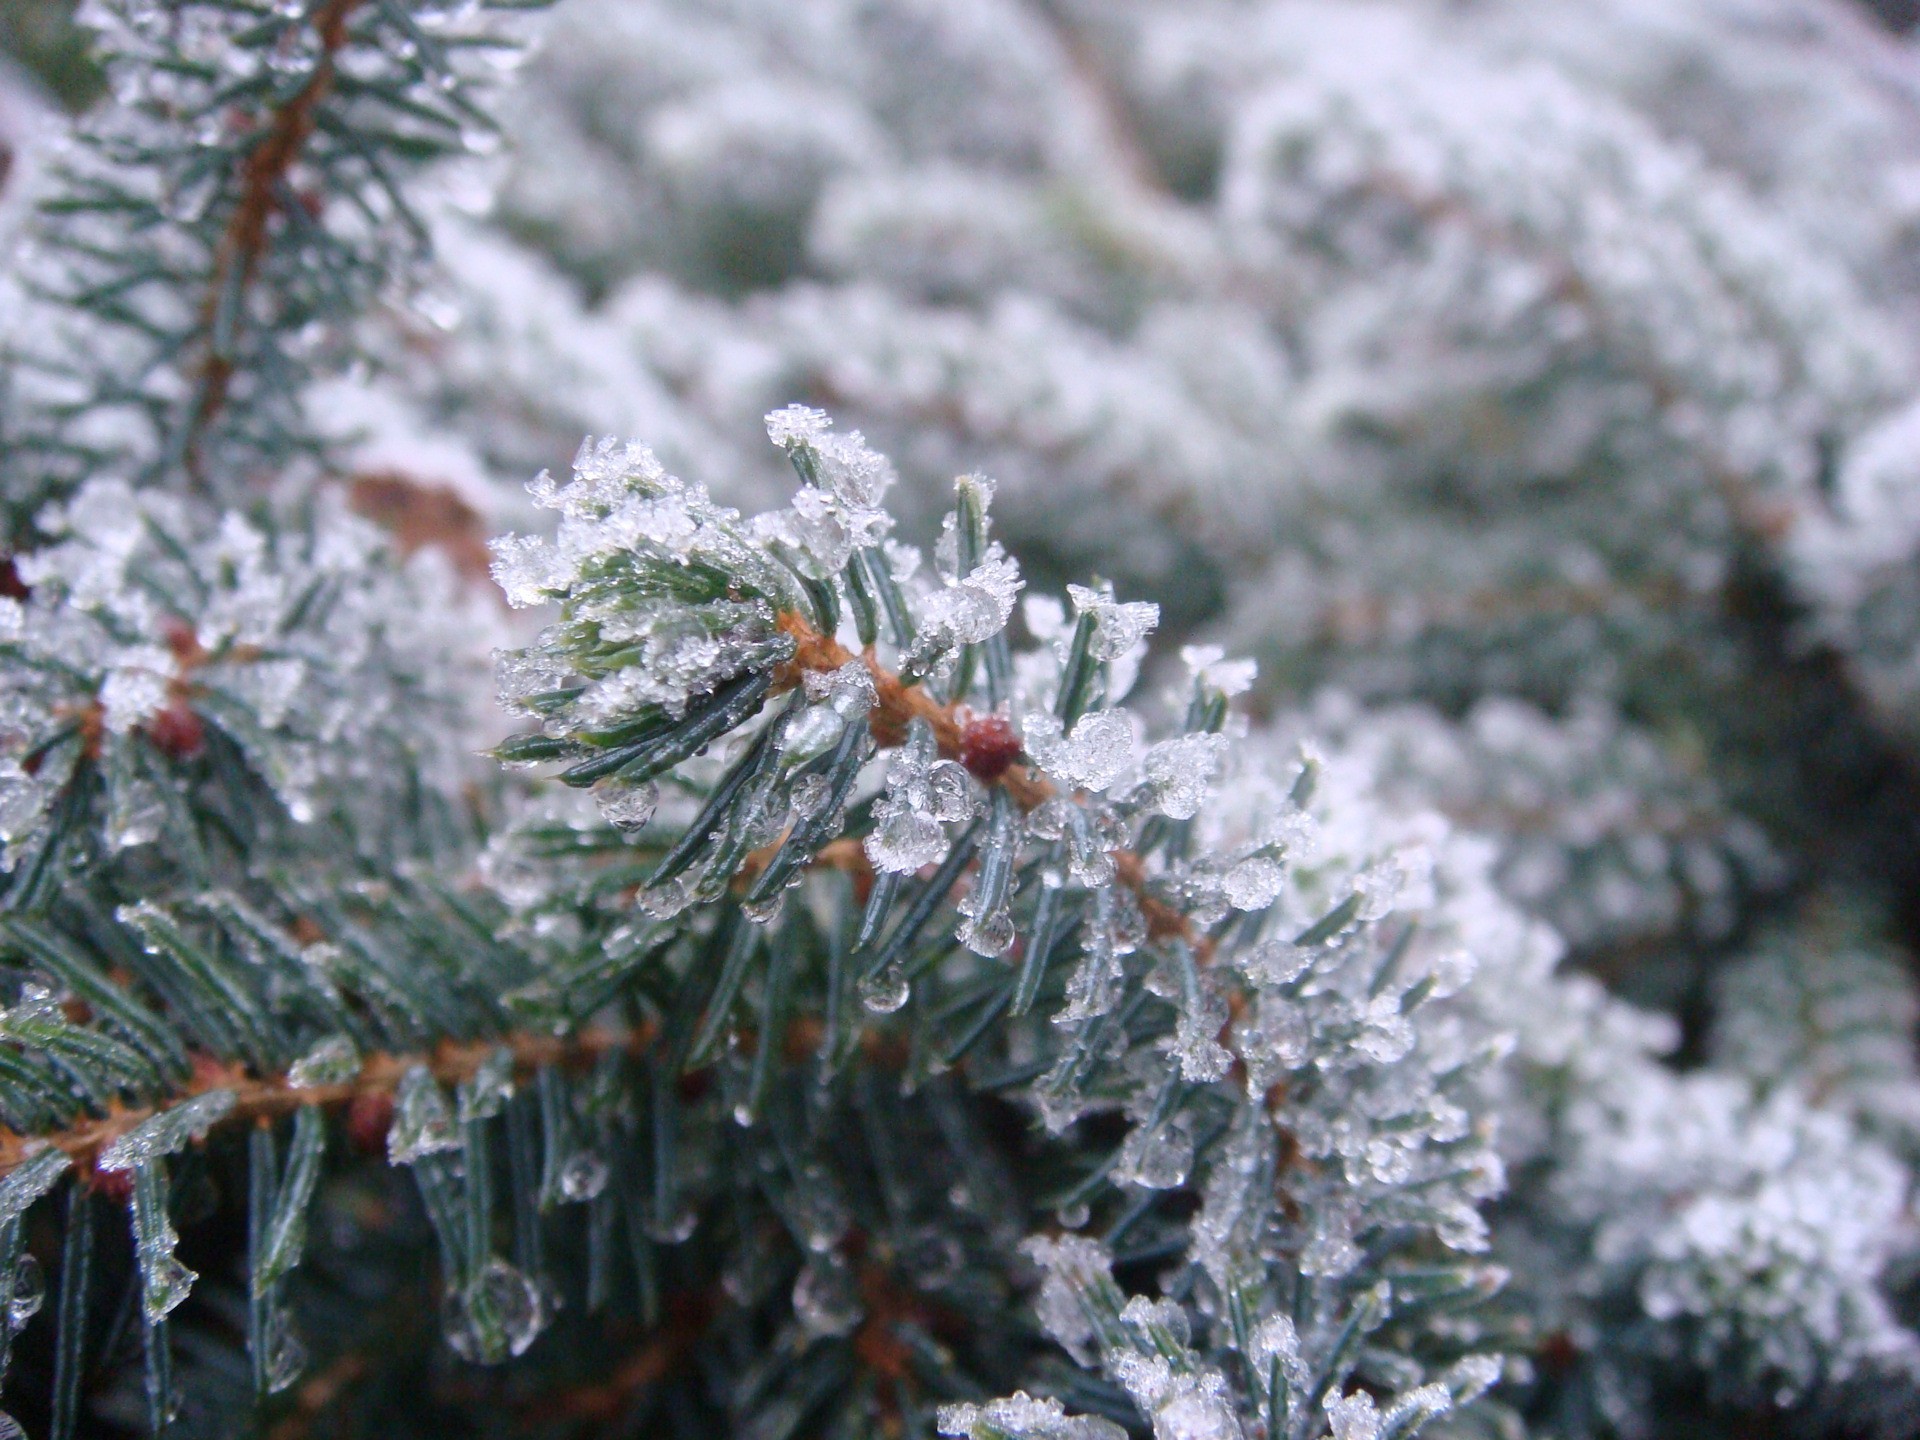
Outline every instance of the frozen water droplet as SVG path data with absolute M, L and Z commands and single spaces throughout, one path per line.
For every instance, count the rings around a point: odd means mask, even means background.
M 1216 734 L 1191 734 L 1160 742 L 1150 748 L 1144 761 L 1144 769 L 1158 808 L 1171 819 L 1186 819 L 1198 812 L 1227 750 L 1226 736 Z
M 658 1243 L 671 1245 L 683 1243 L 693 1235 L 698 1223 L 698 1213 L 689 1206 L 676 1211 L 663 1222 L 649 1215 L 645 1227 L 648 1237 Z
M 396 1092 L 394 1119 L 387 1137 L 389 1161 L 395 1164 L 410 1164 L 426 1155 L 455 1150 L 459 1144 L 452 1115 L 440 1086 L 425 1066 L 416 1065 L 405 1073 Z
M 284 1305 L 278 1305 L 270 1312 L 266 1322 L 264 1340 L 266 1351 L 265 1375 L 268 1393 L 277 1394 L 292 1386 L 306 1370 L 309 1358 L 308 1352 L 293 1323 L 292 1316 Z
M 890 797 L 876 806 L 876 826 L 865 842 L 866 853 L 877 870 L 895 873 L 910 873 L 944 858 L 948 849 L 947 835 L 932 815 L 909 808 L 903 803 L 895 804 Z
M 925 781 L 928 812 L 939 822 L 956 823 L 970 818 L 975 811 L 977 803 L 972 779 L 965 767 L 952 760 L 942 760 L 932 764 Z
M 1076 613 L 1092 615 L 1095 625 L 1092 653 L 1097 660 L 1109 661 L 1121 658 L 1145 637 L 1158 623 L 1160 611 L 1158 605 L 1142 602 L 1116 602 L 1109 586 L 1096 590 L 1077 585 L 1068 585 L 1068 594 Z
M 643 913 L 655 919 L 670 919 L 682 913 L 694 900 L 694 893 L 684 879 L 675 878 L 641 890 L 636 897 L 636 903 Z
M 514 1093 L 514 1064 L 512 1052 L 501 1046 L 482 1059 L 473 1076 L 459 1087 L 457 1101 L 458 1119 L 462 1124 L 494 1118 L 501 1114 Z
M 736 1125 L 743 1129 L 752 1127 L 755 1121 L 755 1115 L 752 1106 L 744 1101 L 733 1106 L 732 1117 Z
M 831 786 L 827 779 L 820 775 L 807 775 L 795 782 L 790 793 L 790 803 L 795 817 L 802 821 L 813 818 L 824 807 L 831 793 Z
M 132 1170 L 179 1151 L 190 1141 L 202 1137 L 235 1104 L 236 1095 L 230 1088 L 203 1092 L 148 1118 L 107 1146 L 96 1161 L 98 1168 L 110 1171 Z M 132 907 L 122 907 L 121 918 L 126 919 Z
M 198 1275 L 182 1263 L 168 1250 L 141 1248 L 136 1257 L 142 1280 L 144 1312 L 149 1321 L 159 1321 L 186 1300 Z
M 1314 957 L 1314 951 L 1279 940 L 1266 939 L 1249 948 L 1236 957 L 1237 966 L 1257 985 L 1273 987 L 1289 984 L 1306 971 Z
M 1270 904 L 1278 897 L 1284 881 L 1284 871 L 1276 861 L 1262 856 L 1254 856 L 1241 861 L 1228 870 L 1223 881 L 1224 894 L 1230 905 L 1239 910 L 1258 910 Z
M 7 1321 L 11 1329 L 17 1332 L 40 1310 L 45 1297 L 45 1278 L 38 1260 L 29 1253 L 23 1253 L 16 1262 L 11 1300 L 8 1308 Z
M 832 704 L 822 703 L 810 706 L 787 723 L 779 738 L 781 753 L 797 764 L 824 753 L 837 742 L 848 721 Z
M 823 1253 L 833 1248 L 845 1236 L 851 1222 L 847 1209 L 825 1171 L 817 1165 L 809 1164 L 803 1171 L 787 1202 L 791 1221 L 800 1232 L 807 1249 L 815 1253 Z
M 1036 1399 L 1021 1390 L 1010 1397 L 992 1400 L 982 1404 L 957 1404 L 940 1406 L 935 1420 L 941 1435 L 966 1437 L 970 1440 L 1126 1440 L 1127 1432 L 1113 1421 L 1093 1416 L 1069 1416 L 1058 1399 Z
M 1041 803 L 1028 816 L 1028 831 L 1034 838 L 1045 841 L 1059 840 L 1067 832 L 1068 812 L 1072 807 L 1072 802 L 1063 798 L 1054 798 Z
M 740 906 L 741 912 L 747 919 L 757 925 L 767 926 L 775 922 L 785 908 L 786 894 L 784 889 L 764 899 L 756 901 L 743 901 Z
M 561 1194 L 568 1201 L 579 1202 L 591 1200 L 603 1192 L 609 1180 L 609 1168 L 606 1161 L 594 1151 L 582 1150 L 574 1153 L 563 1162 L 558 1177 Z
M 1088 713 L 1077 722 L 1070 736 L 1063 739 L 1060 721 L 1049 712 L 1030 712 L 1023 721 L 1026 748 L 1039 765 L 1068 788 L 1100 792 L 1112 786 L 1133 763 L 1133 724 L 1126 713 L 1112 709 Z
M 969 919 L 960 926 L 957 937 L 974 953 L 989 958 L 1001 956 L 1011 949 L 1016 937 L 1015 925 L 1011 915 L 1004 907 L 985 916 Z
M 1056 1212 L 1056 1218 L 1062 1227 L 1068 1229 L 1078 1229 L 1088 1224 L 1091 1214 L 1090 1206 L 1084 1202 L 1078 1202 L 1059 1207 Z
M 296 1088 L 328 1087 L 350 1083 L 358 1076 L 361 1066 L 361 1056 L 352 1041 L 344 1036 L 331 1036 L 319 1042 L 288 1069 L 288 1083 Z
M 904 1006 L 910 994 L 910 984 L 902 966 L 890 964 L 874 975 L 863 978 L 857 988 L 864 1007 L 876 1014 L 892 1014 Z
M 1121 1178 L 1143 1188 L 1164 1190 L 1177 1188 L 1185 1183 L 1194 1159 L 1194 1138 L 1190 1118 L 1182 1113 L 1151 1129 L 1136 1129 L 1127 1137 L 1118 1169 Z
M 519 1269 L 498 1258 L 491 1258 L 465 1288 L 450 1293 L 443 1308 L 444 1329 L 453 1351 L 471 1363 L 496 1364 L 526 1352 L 548 1321 L 547 1306 L 539 1286 Z
M 851 1334 L 864 1315 L 849 1266 L 835 1254 L 811 1258 L 802 1269 L 793 1287 L 792 1300 L 795 1317 L 806 1331 L 819 1336 L 839 1336 Z
M 658 788 L 651 780 L 637 785 L 608 779 L 595 785 L 592 792 L 602 815 L 608 823 L 624 833 L 641 830 L 652 817 L 658 801 Z
M 105 832 L 108 846 L 115 851 L 152 843 L 160 837 L 166 820 L 166 806 L 158 791 L 144 780 L 128 779 L 111 786 Z

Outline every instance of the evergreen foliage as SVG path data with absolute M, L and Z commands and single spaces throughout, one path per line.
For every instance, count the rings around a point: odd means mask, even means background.
M 1920 1097 L 1911 887 L 1920 879 L 1919 57 L 1836 0 L 1196 0 L 559 0 L 88 0 L 78 10 L 106 89 L 72 124 L 23 135 L 0 212 L 0 1432 L 0 1436 L 628 1435 L 1007 1440 L 1501 1440 L 1759 1433 L 1905 1436 L 1920 1428 Z

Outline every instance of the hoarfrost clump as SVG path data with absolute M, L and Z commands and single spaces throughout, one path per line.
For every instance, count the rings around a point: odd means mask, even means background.
M 0 708 L 0 868 L 11 869 L 56 839 L 52 809 L 83 769 L 100 775 L 109 851 L 153 844 L 180 822 L 177 797 L 210 744 L 230 743 L 296 822 L 371 809 L 367 786 L 411 771 L 436 790 L 451 788 L 468 768 L 465 752 L 484 734 L 474 638 L 495 630 L 490 614 L 431 552 L 399 567 L 375 528 L 325 502 L 305 525 L 262 525 L 232 512 L 217 518 L 188 501 L 97 480 L 37 517 L 47 542 L 13 563 L 23 595 L 0 598 L 0 653 L 20 668 Z

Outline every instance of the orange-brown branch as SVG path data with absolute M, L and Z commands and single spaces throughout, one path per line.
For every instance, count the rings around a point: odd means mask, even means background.
M 280 193 L 314 131 L 316 110 L 334 88 L 337 54 L 346 42 L 348 19 L 362 0 L 326 0 L 310 20 L 320 42 L 320 53 L 309 81 L 268 119 L 265 134 L 241 163 L 239 199 L 216 248 L 202 319 L 209 332 L 209 348 L 201 366 L 200 387 L 186 449 L 189 469 L 198 472 L 198 441 L 226 403 L 235 371 L 232 360 L 211 348 L 211 332 L 222 297 L 236 290 L 242 294 L 252 281 L 269 244 L 269 223 L 281 206 Z
M 796 651 L 776 680 L 776 692 L 802 684 L 805 674 L 830 672 L 858 659 L 865 665 L 874 682 L 877 699 L 868 721 L 875 739 L 885 746 L 902 744 L 911 720 L 924 719 L 932 729 L 941 756 L 961 760 L 963 729 L 955 706 L 945 705 L 880 664 L 871 648 L 858 656 L 830 636 L 823 635 L 798 613 L 786 612 L 779 617 L 778 628 L 796 639 Z M 1148 893 L 1145 863 L 1130 851 L 1113 852 L 1119 878 L 1135 892 L 1151 939 L 1180 938 L 1192 944 L 1203 961 L 1211 957 L 1212 945 L 1185 914 Z M 1023 810 L 1030 810 L 1059 794 L 1055 786 L 1044 776 L 1016 762 L 991 782 L 1006 789 Z M 859 864 L 849 856 L 835 862 L 847 869 Z
M 333 1085 L 295 1087 L 283 1076 L 262 1078 L 251 1075 L 241 1064 L 200 1057 L 188 1082 L 164 1103 L 139 1106 L 116 1106 L 103 1116 L 88 1119 L 55 1134 L 31 1137 L 0 1129 L 0 1175 L 12 1170 L 42 1141 L 62 1150 L 82 1169 L 90 1168 L 105 1147 L 147 1119 L 193 1096 L 220 1089 L 232 1089 L 237 1099 L 220 1124 L 275 1118 L 310 1105 L 343 1105 L 363 1096 L 390 1095 L 410 1068 L 424 1063 L 443 1084 L 469 1080 L 492 1053 L 503 1046 L 512 1052 L 517 1072 L 525 1074 L 547 1066 L 581 1067 L 610 1052 L 642 1052 L 654 1038 L 655 1026 L 645 1024 L 629 1029 L 591 1028 L 567 1037 L 521 1033 L 483 1041 L 444 1041 L 429 1052 L 410 1054 L 378 1053 L 367 1058 L 353 1080 Z

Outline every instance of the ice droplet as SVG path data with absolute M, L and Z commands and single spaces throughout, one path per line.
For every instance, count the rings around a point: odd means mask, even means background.
M 1171 1393 L 1153 1412 L 1155 1440 L 1241 1440 L 1243 1432 L 1217 1372 L 1197 1377 L 1181 1377 L 1174 1385 Z
M 581 1202 L 593 1199 L 604 1191 L 609 1179 L 609 1166 L 601 1156 L 591 1150 L 581 1150 L 568 1157 L 561 1166 L 558 1179 L 562 1196 L 568 1201 Z
M 876 870 L 895 873 L 910 873 L 944 858 L 948 849 L 947 836 L 934 816 L 894 803 L 890 797 L 876 806 L 877 824 L 863 846 Z
M 831 787 L 827 779 L 820 775 L 807 775 L 795 782 L 790 793 L 790 803 L 795 817 L 803 821 L 811 818 L 820 812 L 830 795 Z
M 129 777 L 111 786 L 105 832 L 109 847 L 117 851 L 152 843 L 160 837 L 167 817 L 166 806 L 158 791 L 144 780 Z
M 857 988 L 864 1007 L 876 1014 L 892 1014 L 904 1006 L 910 994 L 910 984 L 902 966 L 894 962 L 875 974 L 862 979 Z
M 1178 1188 L 1185 1183 L 1194 1159 L 1194 1137 L 1190 1118 L 1183 1113 L 1174 1116 L 1152 1129 L 1137 1129 L 1130 1133 L 1122 1151 L 1119 1178 L 1143 1188 L 1162 1190 Z
M 514 1063 L 512 1051 L 500 1046 L 483 1058 L 472 1077 L 459 1086 L 457 1102 L 458 1119 L 462 1124 L 494 1118 L 501 1114 L 514 1093 Z
M 1153 745 L 1147 753 L 1143 766 L 1157 806 L 1170 819 L 1187 819 L 1197 813 L 1226 753 L 1228 742 L 1224 735 L 1203 733 L 1179 736 Z
M 594 786 L 592 793 L 602 815 L 610 825 L 623 832 L 631 832 L 641 830 L 652 817 L 658 802 L 658 787 L 650 781 L 636 785 L 608 779 Z
M 792 1292 L 792 1304 L 796 1318 L 804 1329 L 817 1336 L 839 1336 L 851 1333 L 865 1314 L 846 1261 L 831 1253 L 808 1259 L 796 1280 Z
M 1372 1396 L 1364 1391 L 1345 1396 L 1330 1392 L 1323 1400 L 1333 1440 L 1377 1440 L 1381 1433 L 1380 1418 Z
M 846 1234 L 852 1221 L 847 1208 L 824 1169 L 816 1164 L 810 1163 L 803 1168 L 787 1202 L 791 1222 L 799 1232 L 807 1249 L 815 1253 L 823 1253 L 833 1248 Z
M 784 910 L 786 901 L 786 893 L 784 889 L 768 897 L 755 901 L 743 901 L 740 906 L 741 912 L 749 921 L 757 925 L 766 926 L 775 922 Z
M 198 1275 L 178 1260 L 169 1248 L 140 1246 L 136 1251 L 136 1260 L 141 1275 L 144 1313 L 149 1321 L 159 1321 L 186 1300 Z M 169 1243 L 174 1239 L 168 1226 Z
M 17 1332 L 40 1310 L 46 1291 L 44 1275 L 38 1260 L 31 1253 L 22 1253 L 15 1265 L 12 1295 L 8 1308 L 7 1321 L 11 1329 Z
M 290 1387 L 306 1370 L 309 1354 L 293 1323 L 292 1317 L 285 1305 L 277 1305 L 269 1312 L 263 1337 L 266 1350 L 265 1374 L 268 1393 L 279 1393 Z
M 964 766 L 952 760 L 939 760 L 928 769 L 925 783 L 927 812 L 942 823 L 956 823 L 970 818 L 977 807 L 972 780 Z
M 1069 737 L 1063 739 L 1061 721 L 1048 712 L 1031 712 L 1023 719 L 1024 744 L 1037 763 L 1068 788 L 1100 792 L 1111 786 L 1133 763 L 1133 725 L 1127 713 L 1112 709 L 1088 713 L 1078 721 Z
M 1306 948 L 1275 939 L 1267 939 L 1259 942 L 1236 957 L 1237 966 L 1258 986 L 1275 987 L 1288 984 L 1304 973 L 1314 958 L 1314 953 Z
M 698 1225 L 698 1214 L 692 1207 L 684 1207 L 677 1210 L 663 1221 L 649 1215 L 644 1227 L 649 1238 L 657 1243 L 675 1245 L 682 1243 L 692 1236 Z
M 411 1164 L 427 1155 L 454 1150 L 459 1146 L 452 1114 L 439 1084 L 424 1065 L 415 1065 L 404 1074 L 396 1092 L 394 1119 L 387 1136 L 389 1162 L 396 1164 Z
M 694 900 L 693 891 L 683 879 L 675 878 L 641 890 L 636 897 L 636 904 L 643 913 L 654 919 L 669 919 L 682 913 Z
M 1284 882 L 1284 870 L 1276 861 L 1262 856 L 1253 856 L 1241 861 L 1228 870 L 1223 881 L 1225 897 L 1230 905 L 1239 910 L 1255 910 L 1264 908 L 1276 899 Z
M 204 1137 L 209 1129 L 233 1107 L 236 1097 L 231 1089 L 203 1092 L 151 1117 L 115 1140 L 102 1151 L 96 1163 L 98 1168 L 109 1171 L 133 1170 L 178 1151 L 191 1140 Z
M 788 722 L 778 738 L 781 753 L 796 764 L 824 753 L 838 740 L 847 723 L 845 717 L 830 703 L 818 703 L 810 706 Z
M 443 1308 L 444 1329 L 450 1345 L 463 1359 L 480 1364 L 496 1364 L 525 1353 L 545 1326 L 548 1318 L 545 1301 L 538 1285 L 518 1268 L 496 1257 L 488 1260 L 477 1276 L 462 1289 L 450 1292 Z
M 350 1083 L 359 1073 L 362 1061 L 356 1046 L 346 1036 L 332 1036 L 320 1041 L 288 1069 L 288 1083 L 295 1088 L 326 1087 Z
M 979 1404 L 966 1403 L 940 1406 L 935 1421 L 941 1435 L 965 1437 L 969 1440 L 1125 1440 L 1127 1432 L 1114 1422 L 1100 1417 L 1068 1415 L 1059 1400 L 1051 1398 L 1036 1399 L 1021 1390 L 1010 1397 Z
M 920 1230 L 908 1237 L 900 1247 L 898 1262 L 901 1271 L 919 1288 L 926 1290 L 944 1288 L 959 1276 L 964 1268 L 965 1256 L 960 1244 L 956 1239 L 940 1230 L 929 1227 Z
M 1160 612 L 1157 605 L 1144 602 L 1116 602 L 1109 586 L 1096 590 L 1077 585 L 1068 585 L 1068 594 L 1076 614 L 1091 615 L 1095 625 L 1092 653 L 1097 660 L 1108 661 L 1119 659 L 1140 642 L 1158 624 Z
M 958 928 L 958 938 L 974 953 L 990 959 L 1007 953 L 1012 947 L 1016 936 L 1015 922 L 1008 910 L 1003 907 L 984 916 L 968 919 Z

